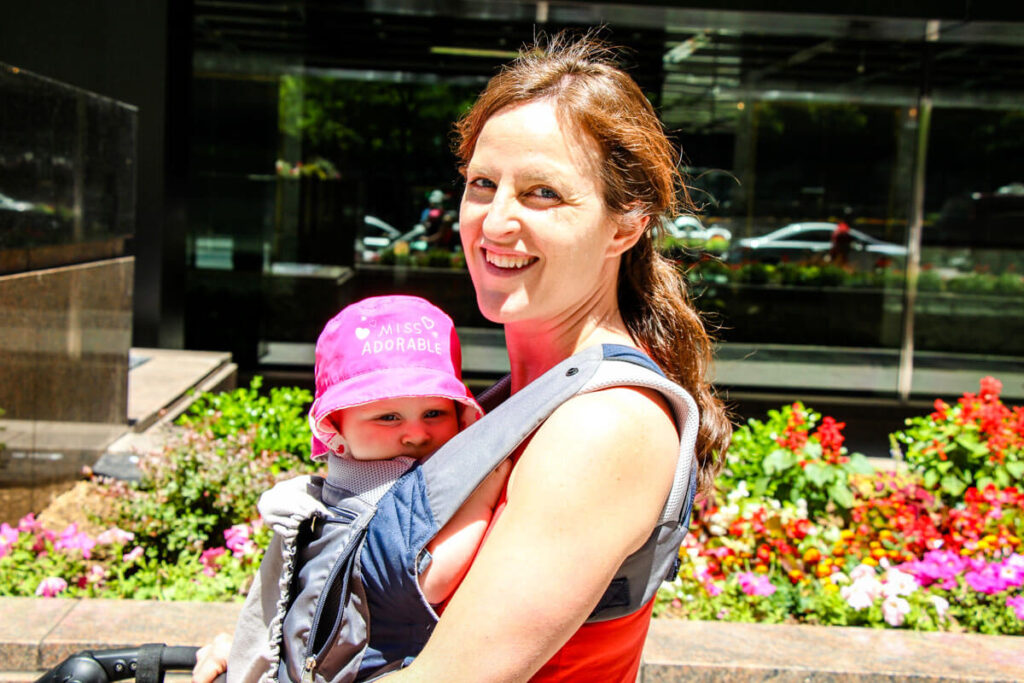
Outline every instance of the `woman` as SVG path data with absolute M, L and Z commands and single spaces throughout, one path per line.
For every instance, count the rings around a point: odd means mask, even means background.
M 655 229 L 662 217 L 677 210 L 677 190 L 683 189 L 673 150 L 654 111 L 635 82 L 611 63 L 612 53 L 591 38 L 574 41 L 556 35 L 543 50 L 527 51 L 493 80 L 458 126 L 458 152 L 466 182 L 460 213 L 460 233 L 480 309 L 487 318 L 504 325 L 511 368 L 511 389 L 514 393 L 564 359 L 589 346 L 612 343 L 640 349 L 697 401 L 701 425 L 696 448 L 700 487 L 708 490 L 728 442 L 731 426 L 704 378 L 712 346 L 698 315 L 688 303 L 677 271 L 655 251 Z M 560 406 L 516 453 L 504 500 L 496 511 L 489 535 L 422 652 L 409 667 L 388 677 L 388 681 L 635 681 L 653 602 L 622 618 L 584 625 L 623 560 L 649 539 L 668 496 L 677 462 L 680 436 L 663 397 L 641 388 L 614 387 L 572 398 Z M 217 668 L 199 664 L 196 681 Z

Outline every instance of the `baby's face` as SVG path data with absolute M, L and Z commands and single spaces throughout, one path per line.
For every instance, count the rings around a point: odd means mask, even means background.
M 383 400 L 344 409 L 331 417 L 349 446 L 346 455 L 357 460 L 381 460 L 402 456 L 421 458 L 431 454 L 460 430 L 455 402 L 451 399 L 436 397 L 405 397 Z

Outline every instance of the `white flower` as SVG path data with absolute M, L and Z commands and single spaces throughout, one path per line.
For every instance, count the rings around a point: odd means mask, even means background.
M 890 596 L 883 601 L 882 606 L 883 615 L 886 622 L 892 626 L 897 627 L 902 626 L 905 620 L 905 616 L 910 610 L 910 605 L 906 600 L 900 597 Z
M 874 601 L 872 595 L 861 586 L 856 583 L 849 586 L 845 586 L 840 589 L 840 593 L 842 597 L 850 606 L 858 611 L 870 607 Z
M 860 564 L 850 572 L 850 578 L 855 581 L 859 579 L 869 577 L 874 578 L 876 575 L 876 571 L 872 566 L 864 564 Z
M 740 499 L 748 497 L 749 493 L 745 480 L 741 480 L 735 488 L 726 496 L 729 503 L 733 503 Z
M 913 575 L 903 572 L 895 568 L 889 568 L 884 577 L 883 594 L 887 597 L 904 596 L 912 594 L 918 589 L 919 585 L 916 579 Z
M 933 605 L 940 620 L 944 618 L 949 606 L 949 602 L 940 596 L 936 595 L 930 595 L 929 597 Z
M 836 585 L 850 583 L 851 579 L 847 575 L 842 572 L 833 572 L 829 577 L 832 583 Z

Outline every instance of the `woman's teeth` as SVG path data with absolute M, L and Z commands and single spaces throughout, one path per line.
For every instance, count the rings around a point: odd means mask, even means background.
M 535 258 L 530 256 L 510 255 L 503 255 L 486 252 L 486 258 L 487 262 L 502 268 L 521 268 L 526 266 L 533 262 Z

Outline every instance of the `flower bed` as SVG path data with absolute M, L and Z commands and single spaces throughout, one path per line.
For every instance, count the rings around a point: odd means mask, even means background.
M 998 381 L 985 377 L 978 394 L 966 394 L 953 407 L 939 400 L 929 415 L 908 419 L 906 429 L 891 436 L 892 446 L 906 450 L 905 467 L 875 472 L 865 458 L 844 448 L 843 424 L 795 402 L 737 429 L 715 496 L 698 505 L 682 553 L 684 561 L 678 577 L 660 589 L 655 609 L 657 616 L 738 621 L 780 622 L 1024 634 L 1024 409 L 1002 405 Z M 103 482 L 98 491 L 115 501 L 108 518 L 93 521 L 108 529 L 92 537 L 73 524 L 60 531 L 45 529 L 30 515 L 15 527 L 0 525 L 0 595 L 18 595 L 233 600 L 243 597 L 271 533 L 255 517 L 256 498 L 276 481 L 310 469 L 305 411 L 311 397 L 302 390 L 276 390 L 261 396 L 258 381 L 250 388 L 201 398 L 179 424 L 179 434 L 162 449 L 141 458 L 142 483 Z
M 682 552 L 686 560 L 678 578 L 661 589 L 655 612 L 684 618 L 872 626 L 1024 635 L 1024 495 L 1021 491 L 1024 433 L 1021 408 L 1006 408 L 999 399 L 1000 383 L 985 377 L 978 395 L 966 394 L 953 408 L 938 400 L 932 415 L 909 419 L 907 429 L 892 436 L 892 443 L 907 447 L 906 469 L 873 472 L 842 446 L 842 424 L 819 416 L 798 403 L 770 412 L 767 421 L 753 420 L 737 431 L 716 495 L 697 510 Z

